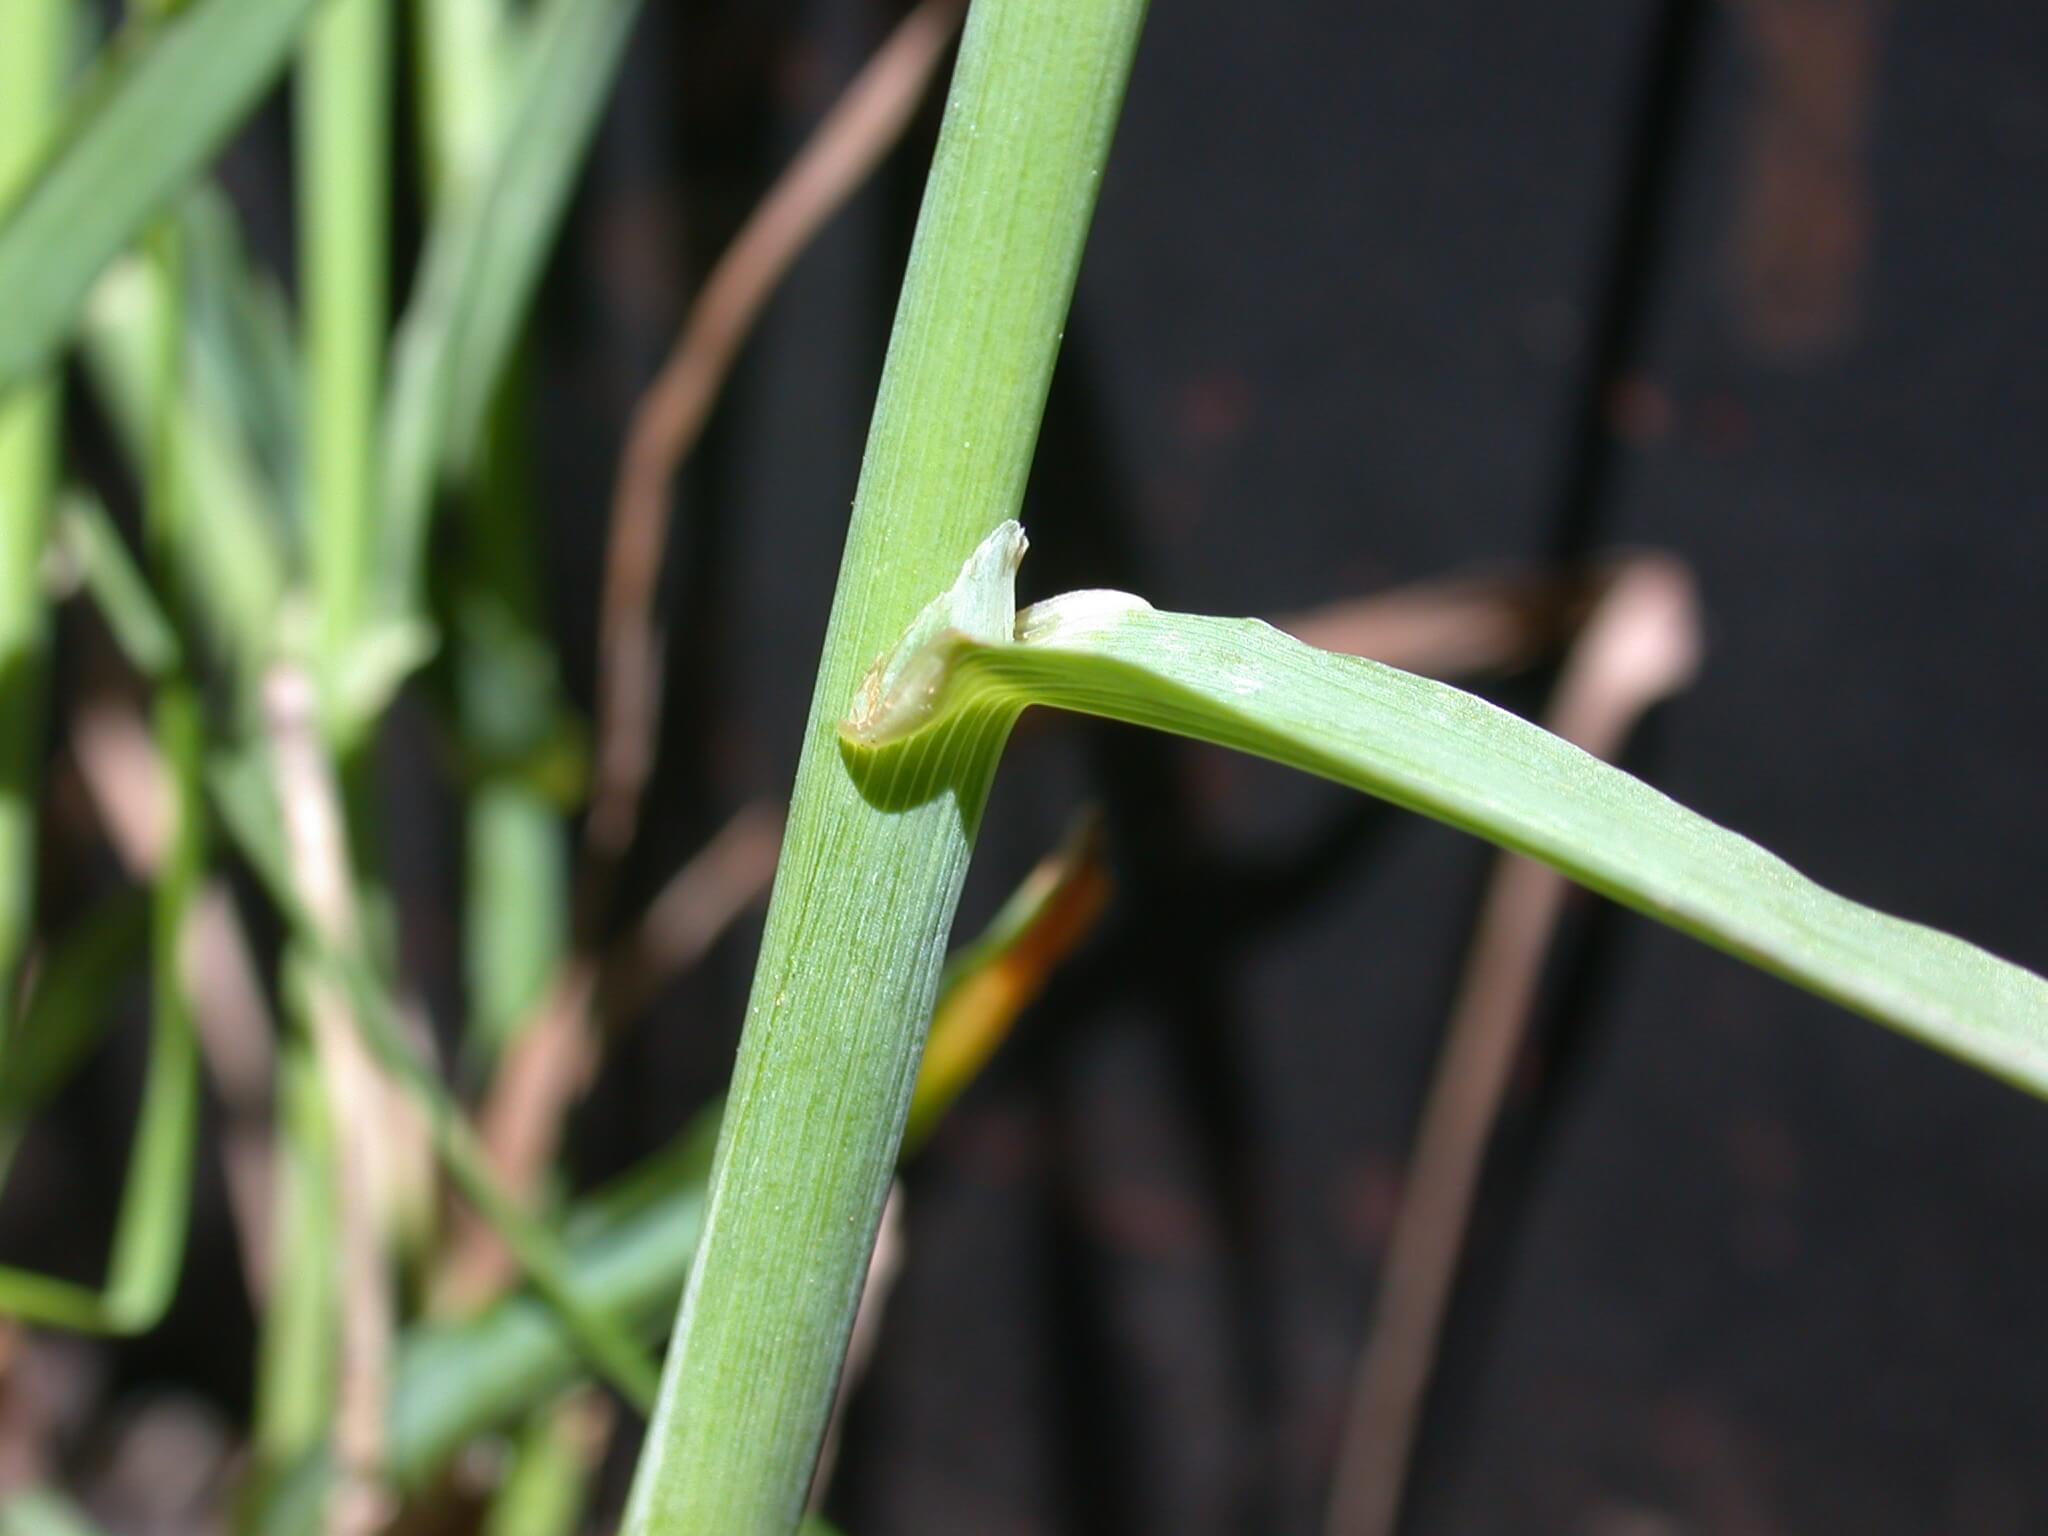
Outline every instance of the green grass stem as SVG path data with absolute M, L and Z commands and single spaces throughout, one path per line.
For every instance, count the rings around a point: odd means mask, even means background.
M 259 1320 L 253 1440 L 260 1480 L 272 1483 L 324 1445 L 333 1411 L 335 1370 L 333 1319 L 337 1304 L 336 1185 L 326 1099 L 309 1042 L 295 1031 L 280 1042 L 272 1171 L 271 1291 Z
M 323 680 L 339 675 L 368 615 L 379 520 L 378 419 L 388 298 L 390 0 L 331 0 L 307 28 L 298 91 L 298 190 L 304 298 L 309 517 L 308 552 Z
M 509 1470 L 486 1514 L 480 1536 L 577 1536 L 590 1495 L 595 1471 L 593 1459 L 602 1452 L 610 1415 L 607 1407 L 588 1394 L 576 1394 L 545 1407 L 531 1417 L 511 1447 Z
M 230 661 L 237 680 L 252 685 L 277 638 L 278 618 L 286 584 L 287 556 L 279 525 L 276 490 L 262 470 L 228 401 L 207 374 L 194 368 L 174 404 L 173 430 L 180 446 L 173 469 L 186 505 L 205 509 L 206 536 L 178 542 L 165 556 L 176 563 L 176 582 L 190 609 L 190 626 Z M 152 440 L 151 406 L 156 346 L 166 311 L 176 303 L 157 265 L 138 254 L 118 260 L 96 287 L 87 305 L 81 337 L 87 377 L 132 462 L 146 467 Z
M 560 800 L 538 781 L 533 767 L 561 735 L 562 696 L 546 625 L 540 529 L 530 489 L 533 467 L 526 449 L 529 393 L 522 347 L 503 362 L 476 460 L 460 467 L 462 549 L 456 563 L 452 628 L 455 711 L 472 775 L 465 804 L 464 952 L 467 1008 L 466 1048 L 488 1061 L 529 1021 L 567 956 L 569 893 L 567 837 Z M 425 0 L 415 9 L 427 202 L 439 218 L 459 219 L 463 198 L 483 196 L 497 158 L 497 134 L 515 58 L 503 0 Z
M 413 6 L 415 55 L 418 62 L 418 98 L 426 198 L 430 207 L 445 208 L 472 185 L 493 154 L 504 82 L 509 17 L 504 0 L 420 0 Z
M 703 1243 L 685 1295 L 623 1529 L 637 1536 L 737 1536 L 794 1530 L 801 1515 L 894 1161 L 974 829 L 1001 739 L 982 741 L 934 799 L 898 812 L 881 811 L 864 799 L 842 763 L 836 729 L 863 671 L 1021 500 L 1074 281 L 1143 15 L 1142 0 L 975 0 L 966 28 L 884 371 L 809 720 L 775 889 L 718 1152 Z
M 471 466 L 576 178 L 600 119 L 641 0 L 539 0 L 507 43 L 502 99 L 494 103 L 490 162 L 433 219 L 412 293 L 394 340 L 382 468 L 386 526 L 377 579 L 382 612 L 410 616 L 420 608 L 436 492 Z
M 0 1504 L 0 1536 L 104 1536 L 103 1531 L 63 1492 L 50 1487 L 32 1486 L 9 1493 Z
M 83 297 L 107 264 L 139 238 L 146 225 L 204 166 L 282 72 L 299 29 L 316 0 L 188 0 L 137 46 L 113 49 L 73 104 L 49 154 L 18 198 L 0 201 L 0 293 L 6 296 L 5 324 L 0 324 L 0 395 L 49 364 L 74 327 Z M 1 56 L 16 65 L 18 38 L 29 41 L 27 68 L 43 35 L 32 22 L 23 32 L 9 21 Z M 11 15 L 31 16 L 39 0 L 8 0 Z

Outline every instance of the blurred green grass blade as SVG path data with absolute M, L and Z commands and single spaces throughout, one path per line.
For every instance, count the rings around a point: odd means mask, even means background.
M 105 76 L 79 98 L 77 108 L 33 179 L 0 217 L 0 294 L 7 295 L 7 313 L 0 325 L 0 393 L 47 364 L 66 338 L 92 281 L 166 203 L 200 171 L 283 71 L 297 30 L 314 8 L 313 0 L 191 0 L 140 43 L 115 57 Z
M 151 1049 L 121 1212 L 108 1293 L 109 1312 L 140 1330 L 153 1326 L 170 1303 L 184 1255 L 198 1127 L 199 1069 L 196 1024 L 186 968 L 189 962 L 188 932 L 205 880 L 204 724 L 196 685 L 183 678 L 160 687 L 153 711 L 156 738 L 174 785 L 175 803 L 170 845 L 153 890 Z
M 253 874 L 266 891 L 289 891 L 291 875 L 282 812 L 276 800 L 267 752 L 258 741 L 217 745 L 209 761 L 209 788 L 212 804 L 236 852 L 250 865 Z
M 250 680 L 277 641 L 277 624 L 285 586 L 285 559 L 279 536 L 277 491 L 265 478 L 237 424 L 232 402 L 220 397 L 208 369 L 188 368 L 175 402 L 173 431 L 179 446 L 174 469 L 184 502 L 203 511 L 205 536 L 178 541 L 166 554 L 176 565 L 178 583 L 203 629 Z M 157 360 L 154 349 L 169 301 L 160 272 L 138 256 L 117 261 L 96 287 L 87 306 L 82 339 L 88 377 L 105 406 L 132 464 L 144 466 L 150 450 L 149 401 Z
M 182 665 L 182 649 L 174 629 L 99 499 L 87 491 L 75 489 L 65 496 L 59 515 L 58 536 L 83 587 L 102 616 L 127 662 L 146 680 L 166 679 Z
M 178 212 L 180 234 L 186 245 L 188 366 L 199 390 L 223 418 L 235 424 L 243 451 L 269 496 L 268 517 L 278 542 L 296 543 L 300 532 L 289 515 L 301 505 L 303 470 L 301 367 L 294 317 L 276 277 L 252 261 L 237 212 L 217 185 L 201 182 L 182 200 Z
M 16 971 L 32 935 L 36 855 L 37 785 L 43 741 L 42 721 L 47 619 L 41 584 L 41 559 L 59 452 L 60 404 L 55 379 L 40 379 L 9 395 L 0 390 L 0 1020 L 14 1004 Z M 73 16 L 70 0 L 0 0 L 0 207 L 4 207 L 40 155 L 57 118 Z M 16 297 L 0 283 L 9 311 Z M 0 334 L 13 322 L 0 312 Z
M 406 1334 L 396 1360 L 390 1440 L 394 1476 L 416 1487 L 470 1439 L 507 1421 L 532 1403 L 588 1373 L 545 1300 L 527 1289 L 498 1301 L 471 1320 L 427 1324 Z M 568 1282 L 585 1304 L 634 1323 L 641 1336 L 653 1336 L 680 1293 L 701 1225 L 704 1192 L 701 1172 L 696 1180 L 615 1233 L 572 1246 Z
M 109 1286 L 108 1307 L 116 1315 L 150 1327 L 168 1306 L 181 1268 L 188 1224 L 199 1095 L 196 1019 L 188 973 L 189 931 L 206 877 L 205 720 L 196 679 L 181 665 L 154 682 L 151 702 L 152 730 L 171 794 L 164 858 L 152 872 L 150 1053 Z M 162 592 L 174 628 L 185 613 L 179 551 L 207 534 L 183 493 L 182 462 L 186 447 L 180 428 L 186 380 L 185 248 L 176 219 L 165 218 L 145 232 L 145 254 L 163 296 L 148 343 L 147 447 L 143 457 L 143 536 L 147 569 Z
M 326 943 L 300 903 L 286 865 L 274 790 L 253 747 L 243 754 L 214 760 L 213 783 L 215 794 L 248 802 L 224 822 L 287 922 L 305 963 L 343 989 L 353 1021 L 377 1063 L 420 1108 L 438 1158 L 458 1189 L 502 1240 L 552 1310 L 556 1325 L 603 1375 L 639 1406 L 650 1400 L 656 1375 L 632 1332 L 601 1309 L 587 1305 L 569 1283 L 569 1266 L 556 1234 L 502 1189 L 463 1111 L 433 1070 L 418 1058 L 399 1021 L 397 1007 L 359 946 L 343 949 Z
M 380 583 L 388 613 L 417 612 L 429 523 L 436 490 L 445 476 L 469 463 L 559 226 L 574 178 L 602 112 L 640 0 L 545 0 L 524 24 L 513 49 L 489 170 L 435 220 L 395 345 L 384 429 L 385 530 Z
M 148 930 L 148 904 L 139 891 L 118 892 L 76 925 L 43 961 L 24 1010 L 8 1029 L 6 1052 L 0 1066 L 0 1135 L 15 1132 L 56 1093 L 97 1045 L 111 1019 L 115 995 L 138 974 Z
M 465 803 L 463 948 L 466 1008 L 463 1052 L 473 1065 L 486 1065 L 532 1017 L 568 954 L 569 855 L 561 796 L 551 796 L 532 767 L 563 739 L 566 710 L 548 637 L 530 453 L 530 374 L 515 344 L 492 397 L 478 454 L 457 473 L 464 532 L 453 581 L 451 666 L 456 722 L 473 777 Z M 426 201 L 438 216 L 458 210 L 490 172 L 516 30 L 504 0 L 420 0 L 414 11 Z
M 492 416 L 485 453 L 461 495 L 465 526 L 455 580 L 449 661 L 455 713 L 471 778 L 465 814 L 464 956 L 468 1016 L 464 1049 L 487 1063 L 535 1016 L 547 988 L 567 960 L 571 878 L 564 812 L 581 798 L 585 750 L 580 726 L 564 699 L 556 657 L 546 635 L 537 517 L 526 489 L 532 469 L 523 442 L 526 399 L 516 368 Z
M 548 986 L 564 964 L 567 951 L 568 851 L 558 805 L 519 779 L 500 775 L 476 784 L 466 807 L 464 958 L 468 1020 L 464 1048 L 492 1061 L 536 1014 Z
M 32 1486 L 10 1493 L 0 1500 L 0 1536 L 104 1536 L 101 1530 L 68 1496 L 51 1487 Z
M 594 1472 L 592 1456 L 602 1450 L 609 1410 L 585 1393 L 548 1405 L 533 1415 L 511 1447 L 509 1469 L 482 1522 L 481 1536 L 576 1536 L 590 1495 Z
M 1762 849 L 1530 723 L 1458 690 L 1360 658 L 1315 650 L 1260 622 L 1163 613 L 1123 593 L 1074 593 L 1019 614 L 1012 642 L 969 639 L 943 607 L 958 591 L 933 607 L 870 676 L 841 740 L 863 790 L 883 806 L 917 803 L 947 760 L 1032 703 L 1051 705 L 1172 732 L 1268 758 L 1357 788 L 1543 862 L 1599 893 L 2040 1095 L 2048 1093 L 2048 983 L 1961 940 L 1869 909 L 1826 891 Z M 1010 524 L 990 538 L 1021 550 L 1022 532 Z
M 419 113 L 426 200 L 437 209 L 449 206 L 488 164 L 495 138 L 506 67 L 506 45 L 514 36 L 506 0 L 418 0 L 414 7 Z
M 48 1325 L 115 1334 L 144 1332 L 155 1325 L 170 1303 L 182 1265 L 189 1213 L 199 1094 L 197 1040 L 186 981 L 186 929 L 204 878 L 203 719 L 196 687 L 175 668 L 158 681 L 153 701 L 155 733 L 173 788 L 169 845 L 151 892 L 151 1024 L 142 1093 L 102 1291 L 19 1270 L 0 1271 L 0 1309 Z M 141 338 L 145 533 L 153 567 L 169 584 L 167 552 L 191 541 L 175 465 L 183 450 L 177 406 L 183 392 L 182 257 L 174 227 L 161 225 L 151 233 L 149 263 L 166 298 Z
M 387 317 L 390 142 L 391 0 L 327 0 L 306 31 L 296 82 L 295 161 L 304 329 L 304 431 L 307 455 L 307 569 L 314 598 L 321 677 L 329 680 L 342 668 L 369 616 L 381 517 L 378 501 L 377 430 Z
M 112 1019 L 116 994 L 140 971 L 149 927 L 149 904 L 138 891 L 124 891 L 110 898 L 67 933 L 42 962 L 25 1008 L 9 1025 L 0 1059 L 0 1186 L 4 1186 L 14 1156 L 33 1116 L 63 1087 L 99 1043 Z
M 339 1265 L 333 1147 L 325 1093 L 309 1041 L 296 1029 L 280 1040 L 272 1163 L 271 1292 L 260 1314 L 253 1441 L 265 1509 L 277 1503 L 277 1490 L 290 1484 L 291 1470 L 325 1444 L 333 1408 L 336 1361 L 333 1321 L 338 1303 Z M 293 974 L 287 984 L 296 987 L 301 979 Z
M 430 1071 L 414 1057 L 370 969 L 359 956 L 330 951 L 320 952 L 319 961 L 348 992 L 353 1013 L 378 1063 L 405 1088 L 424 1113 L 435 1149 L 455 1185 L 506 1245 L 551 1311 L 551 1324 L 573 1341 L 577 1351 L 643 1412 L 654 1396 L 655 1372 L 631 1331 L 605 1309 L 589 1304 L 571 1285 L 569 1266 L 555 1234 L 502 1189 L 461 1110 Z
M 418 1324 L 403 1337 L 394 1367 L 390 1440 L 394 1473 L 404 1485 L 419 1486 L 473 1436 L 503 1424 L 581 1377 L 586 1370 L 543 1298 L 526 1289 L 497 1301 L 470 1318 Z M 655 1333 L 680 1294 L 701 1225 L 706 1181 L 720 1110 L 713 1104 L 672 1145 L 638 1170 L 576 1208 L 564 1226 L 566 1283 L 586 1305 L 619 1319 L 643 1337 Z
M 464 1444 L 583 1377 L 585 1369 L 543 1300 L 529 1291 L 509 1295 L 469 1318 L 416 1324 L 401 1341 L 394 1372 L 390 1441 L 396 1475 L 407 1486 L 420 1486 Z M 649 1336 L 671 1314 L 686 1280 L 702 1223 L 707 1178 L 723 1105 L 714 1102 L 669 1147 L 572 1209 L 563 1224 L 568 1286 L 589 1304 Z M 986 1004 L 964 1003 L 979 981 L 1015 962 L 1022 950 L 1040 950 L 1029 966 L 1035 978 L 1064 953 L 1069 935 L 1091 918 L 1107 888 L 1096 825 L 1090 817 L 1008 899 L 986 930 L 947 961 L 939 1011 L 962 1005 L 986 1012 Z M 989 1055 L 979 1049 L 949 1067 L 928 1054 L 912 1096 L 911 1122 L 927 1132 L 938 1123 Z M 923 1137 L 905 1137 L 904 1157 L 914 1156 Z
M 100 1290 L 13 1267 L 0 1268 L 0 1312 L 44 1325 L 84 1332 L 122 1335 L 147 1331 L 161 1318 L 174 1289 L 183 1253 L 197 1115 L 198 1073 L 196 1046 L 185 1020 L 159 1009 L 153 1021 L 141 1102 L 114 1231 L 105 1286 Z

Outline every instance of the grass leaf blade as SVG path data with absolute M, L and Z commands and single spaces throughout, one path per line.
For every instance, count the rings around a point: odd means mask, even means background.
M 298 29 L 313 7 L 313 0 L 192 0 L 83 94 L 76 116 L 34 178 L 0 221 L 0 293 L 7 295 L 7 323 L 0 326 L 0 392 L 50 360 L 68 333 L 89 286 L 109 261 L 138 236 L 150 217 L 201 169 L 282 72 Z
M 1316 650 L 1259 621 L 1164 613 L 1126 594 L 1082 591 L 1020 613 L 1012 641 L 987 642 L 947 628 L 915 633 L 879 664 L 842 733 L 850 764 L 871 795 L 890 805 L 916 789 L 897 766 L 904 754 L 931 754 L 936 739 L 1007 723 L 1028 704 L 1050 705 L 1151 727 L 1248 752 L 1346 784 L 1538 860 L 1605 896 L 2038 1094 L 2048 1095 L 2048 981 L 1946 934 L 1876 912 L 1823 889 L 1768 852 L 1525 720 L 1464 692 L 1363 658 Z M 991 538 L 1021 537 L 1012 526 Z
M 34 927 L 37 814 L 48 625 L 40 568 L 59 456 L 61 413 L 56 379 L 40 379 L 11 398 L 0 398 L 0 1021 L 14 1007 L 17 973 Z M 0 190 L 0 202 L 11 196 L 36 162 L 58 113 L 71 13 L 66 0 L 23 0 L 0 9 Z
M 433 497 L 440 479 L 472 453 L 555 237 L 573 180 L 601 114 L 641 0 L 552 0 L 526 23 L 497 131 L 495 157 L 487 172 L 434 223 L 421 262 L 420 277 L 395 341 L 384 428 L 384 537 L 379 581 L 388 613 L 416 612 Z

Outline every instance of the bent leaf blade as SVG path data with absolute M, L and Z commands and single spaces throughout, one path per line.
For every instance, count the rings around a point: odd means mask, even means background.
M 953 630 L 905 638 L 915 654 L 890 656 L 880 669 L 917 689 L 859 701 L 841 736 L 850 766 L 870 795 L 895 792 L 905 777 L 892 767 L 896 757 L 1039 703 L 1142 725 L 1258 755 L 1356 788 L 1543 862 L 1598 893 L 2031 1091 L 2048 1097 L 2048 981 L 1948 934 L 1863 907 L 1818 885 L 1766 850 L 1523 719 L 1453 687 L 1358 657 L 1316 650 L 1258 621 L 1159 612 L 1130 594 L 1082 591 L 1021 612 L 1010 641 L 987 641 Z

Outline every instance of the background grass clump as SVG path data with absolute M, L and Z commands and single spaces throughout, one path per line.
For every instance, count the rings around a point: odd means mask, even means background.
M 1998 479 L 1919 454 L 1940 410 L 1830 461 L 1800 410 L 1882 415 L 1884 325 L 1985 313 L 1864 284 L 1904 235 L 1860 217 L 1884 122 L 1979 49 L 1878 82 L 1889 13 L 1847 5 L 1790 53 L 1760 4 L 1722 20 L 1674 0 L 1629 39 L 1587 11 L 1543 32 L 1600 55 L 1541 99 L 1435 21 L 1303 12 L 1301 25 L 1407 48 L 1288 47 L 1284 89 L 1254 89 L 1285 30 L 1203 43 L 1209 12 L 1122 3 L 927 0 L 895 17 L 642 8 L 633 0 L 193 0 L 107 12 L 66 0 L 0 0 L 0 1306 L 0 1521 L 18 1530 L 784 1531 L 831 1513 L 846 1528 L 1438 1529 L 1502 1503 L 1545 1530 L 1798 1509 L 1793 1487 L 1880 1486 L 1924 1528 L 2025 1525 L 2031 1463 L 1983 1426 L 1971 1495 L 1870 1447 L 1957 1440 L 1908 1406 L 1759 1485 L 1756 1404 L 1718 1362 L 1769 1357 L 1790 1402 L 1859 1385 L 1704 1296 L 1793 1295 L 1903 1351 L 1901 1404 L 2011 1380 L 1967 1314 L 2028 1334 L 1980 1243 L 2043 1144 L 2028 1101 L 1940 1059 L 2048 1088 L 2048 996 L 2014 848 L 2033 836 L 2014 571 L 2028 567 Z M 1731 40 L 1755 78 L 1731 240 L 1701 236 L 1699 148 Z M 1707 248 L 1730 251 L 1724 360 L 1702 365 L 1661 328 Z M 1240 177 L 1195 59 L 1239 56 L 1259 174 Z M 1842 150 L 1801 199 L 1773 198 L 1804 161 L 1783 124 L 1819 113 Z M 1612 81 L 1611 168 L 1584 154 L 1586 80 Z M 1700 957 L 1573 891 L 1584 887 L 1767 972 Z M 1573 1475 L 1529 1495 L 1529 1453 L 1486 1448 L 1496 1418 Z M 1851 629 L 1862 559 L 1894 574 L 1884 622 Z M 1436 59 L 1463 84 L 1425 108 L 1389 59 Z M 1894 1305 L 1841 1300 L 1844 1267 L 1898 1276 Z M 1973 463 L 2027 462 L 1980 412 Z M 1611 1332 L 1632 1316 L 1654 1372 L 1616 1365 Z M 1382 812 L 1390 803 L 1499 846 L 1498 857 Z M 1802 517 L 1877 508 L 1850 541 Z M 1841 1004 L 1942 1053 L 1843 1023 Z M 1950 396 L 2002 378 L 1993 347 Z M 1688 1366 L 1677 1337 L 1734 1341 Z M 1970 594 L 1935 590 L 1966 550 Z

